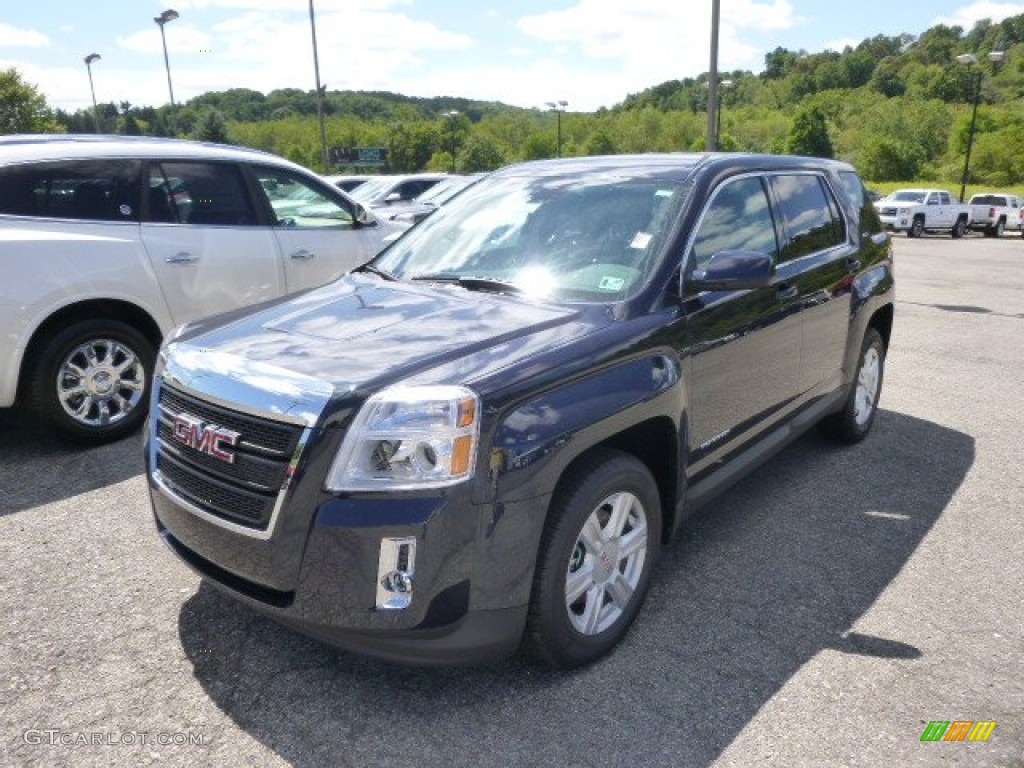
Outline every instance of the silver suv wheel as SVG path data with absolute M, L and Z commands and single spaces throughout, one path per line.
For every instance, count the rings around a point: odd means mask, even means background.
M 60 365 L 56 383 L 58 400 L 65 413 L 78 423 L 89 428 L 116 424 L 126 417 L 140 404 L 147 384 L 145 370 L 137 354 L 126 345 L 115 340 L 104 338 L 87 341 L 71 350 Z

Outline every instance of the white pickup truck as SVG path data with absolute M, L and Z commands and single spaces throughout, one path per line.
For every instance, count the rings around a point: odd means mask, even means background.
M 918 237 L 926 232 L 949 230 L 953 238 L 963 237 L 971 221 L 971 208 L 967 205 L 958 203 L 948 190 L 936 189 L 900 189 L 875 203 L 881 222 L 888 230 L 906 232 L 907 237 Z
M 1020 231 L 1024 234 L 1022 227 L 1022 207 L 1024 201 L 1016 196 L 1006 193 L 996 192 L 994 193 L 980 193 L 972 196 L 968 204 L 971 209 L 970 229 L 974 231 L 980 231 L 987 237 L 1001 237 L 1006 229 Z

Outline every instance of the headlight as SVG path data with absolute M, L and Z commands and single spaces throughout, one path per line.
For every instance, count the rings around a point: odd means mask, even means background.
M 909 208 L 898 208 L 897 210 L 897 214 L 901 216 L 907 215 L 909 211 Z
M 476 458 L 479 429 L 479 399 L 470 389 L 459 386 L 400 386 L 385 390 L 371 397 L 363 406 L 349 430 L 327 477 L 326 488 L 333 491 L 399 490 L 444 487 L 468 479 L 472 474 Z

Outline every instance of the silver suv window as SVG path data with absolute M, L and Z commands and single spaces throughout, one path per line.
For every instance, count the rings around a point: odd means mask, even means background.
M 131 160 L 103 159 L 36 163 L 0 168 L 0 214 L 60 219 L 132 222 L 138 221 L 139 179 L 140 162 Z

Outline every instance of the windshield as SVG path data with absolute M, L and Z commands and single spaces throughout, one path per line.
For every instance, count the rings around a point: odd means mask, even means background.
M 372 202 L 389 190 L 395 183 L 395 178 L 386 176 L 367 181 L 351 191 L 350 195 L 355 199 L 364 203 Z
M 565 301 L 606 302 L 621 300 L 637 292 L 651 274 L 688 187 L 678 180 L 612 177 L 607 174 L 548 177 L 490 177 L 470 187 L 417 226 L 374 261 L 374 266 L 401 279 L 462 280 L 479 286 L 482 281 L 513 286 L 519 293 Z
M 890 201 L 899 202 L 906 202 L 923 203 L 925 196 L 925 192 L 920 190 L 902 190 L 894 193 L 888 198 Z

